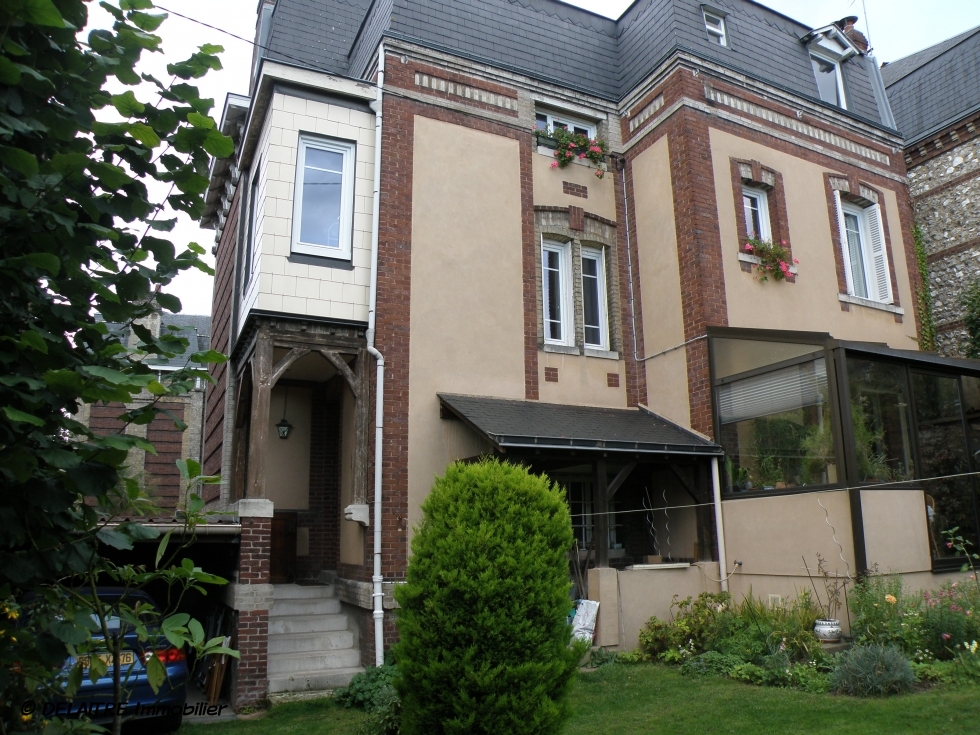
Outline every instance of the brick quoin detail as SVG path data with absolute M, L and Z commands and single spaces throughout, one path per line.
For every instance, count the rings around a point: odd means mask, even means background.
M 647 403 L 646 371 L 642 364 L 636 363 L 635 357 L 644 353 L 642 300 L 638 266 L 639 253 L 636 235 L 636 211 L 633 199 L 632 171 L 630 159 L 623 159 L 623 171 L 617 171 L 615 184 L 617 217 L 618 224 L 617 243 L 629 248 L 629 253 L 623 252 L 618 259 L 621 288 L 620 313 L 623 329 L 627 405 L 631 407 Z M 629 217 L 627 221 L 623 184 L 624 178 L 626 183 L 626 194 L 629 198 Z M 630 285 L 632 281 L 633 314 L 630 303 Z M 631 317 L 635 318 L 635 342 Z M 635 271 L 630 273 L 630 261 Z M 628 230 L 630 237 L 625 237 Z
M 607 386 L 611 388 L 616 388 L 620 387 L 620 377 L 618 373 L 607 373 Z
M 552 382 L 557 383 L 559 379 L 559 373 L 558 368 L 554 367 L 544 367 L 544 376 L 545 382 Z
M 236 709 L 262 702 L 267 696 L 268 620 L 268 611 L 236 611 L 236 631 L 232 645 L 239 651 L 240 659 L 234 664 L 232 693 L 233 697 L 232 705 Z
M 589 187 L 566 181 L 562 181 L 563 189 L 563 193 L 569 195 L 586 199 L 588 198 L 588 188 Z
M 237 708 L 264 700 L 267 694 L 267 664 L 268 610 L 237 611 L 234 645 L 240 653 L 241 658 L 235 665 L 233 691 L 233 705 Z M 239 557 L 239 584 L 269 584 L 269 553 L 271 538 L 271 518 L 241 518 L 242 528 Z

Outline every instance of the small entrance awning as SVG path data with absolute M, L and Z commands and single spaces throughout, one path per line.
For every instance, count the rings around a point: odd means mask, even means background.
M 724 452 L 720 446 L 644 408 L 630 409 L 578 406 L 455 394 L 438 394 L 443 410 L 464 422 L 501 450 L 575 450 L 657 455 L 721 456 Z

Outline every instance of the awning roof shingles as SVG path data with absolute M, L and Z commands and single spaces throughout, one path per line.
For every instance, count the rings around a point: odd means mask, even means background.
M 647 410 L 577 406 L 478 396 L 439 393 L 438 397 L 446 408 L 501 449 L 515 448 L 562 450 L 584 450 L 649 454 L 682 454 L 704 456 L 718 456 L 724 452 L 720 446 Z

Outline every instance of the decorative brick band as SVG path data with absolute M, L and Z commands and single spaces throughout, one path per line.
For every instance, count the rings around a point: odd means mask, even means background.
M 638 114 L 630 118 L 629 123 L 629 129 L 631 133 L 641 126 L 644 122 L 650 118 L 664 106 L 664 94 L 660 94 L 651 101 L 651 102 L 641 109 Z
M 927 256 L 927 263 L 932 264 L 946 258 L 975 248 L 980 247 L 980 238 L 975 238 L 965 242 L 949 247 L 943 249 Z
M 498 94 L 456 82 L 451 81 L 419 72 L 414 75 L 416 86 L 441 92 L 453 96 L 475 101 L 509 110 L 517 110 L 517 99 Z
M 558 368 L 554 367 L 544 367 L 544 377 L 546 382 L 552 382 L 557 383 L 559 378 Z
M 563 181 L 563 193 L 569 195 L 587 199 L 588 197 L 588 187 L 570 182 L 566 181 Z
M 607 386 L 611 388 L 620 388 L 620 375 L 617 373 L 607 373 Z
M 891 163 L 889 156 L 828 131 L 798 120 L 716 89 L 710 86 L 705 86 L 705 93 L 708 100 L 754 116 L 784 128 L 842 149 L 890 167 Z

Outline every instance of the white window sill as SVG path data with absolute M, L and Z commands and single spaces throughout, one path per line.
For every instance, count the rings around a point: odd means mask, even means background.
M 546 156 L 552 160 L 556 160 L 554 153 L 555 149 L 540 145 L 536 148 L 538 153 Z M 580 159 L 576 156 L 571 162 L 572 164 L 589 168 L 595 168 L 595 164 L 587 159 Z
M 636 564 L 626 567 L 626 570 L 655 570 L 678 569 L 687 568 L 693 565 L 689 563 L 662 563 L 660 564 Z
M 584 349 L 585 356 L 589 357 L 614 360 L 618 361 L 621 358 L 618 352 L 599 349 L 586 346 Z
M 542 348 L 544 352 L 571 355 L 581 355 L 581 351 L 579 347 L 559 344 L 545 343 Z
M 744 252 L 738 252 L 738 261 L 757 265 L 761 265 L 761 258 Z M 798 271 L 797 267 L 794 265 L 789 266 L 789 273 L 793 275 L 797 275 Z
M 883 303 L 851 295 L 847 294 L 838 294 L 838 298 L 840 302 L 858 305 L 870 308 L 884 311 L 900 315 L 904 315 L 904 308 L 890 304 Z

